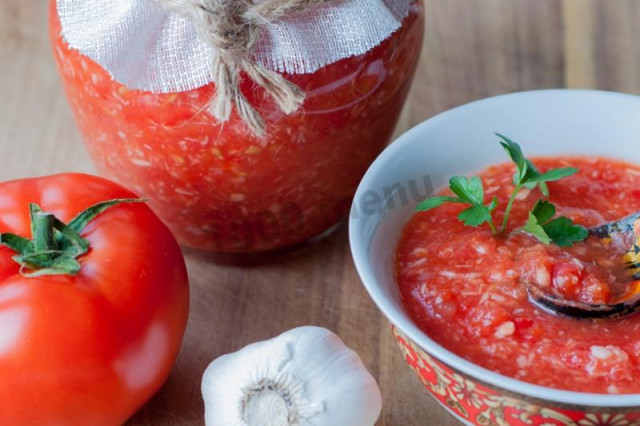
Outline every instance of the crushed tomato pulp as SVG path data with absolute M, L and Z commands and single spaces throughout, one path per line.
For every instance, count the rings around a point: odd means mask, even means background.
M 601 393 L 640 393 L 640 314 L 614 321 L 589 321 L 555 316 L 536 307 L 529 301 L 521 280 L 529 280 L 566 299 L 605 304 L 622 296 L 633 283 L 621 260 L 627 245 L 592 237 L 570 248 L 543 245 L 530 236 L 518 234 L 505 238 L 495 238 L 488 227 L 465 227 L 456 216 L 465 207 L 458 204 L 446 204 L 436 209 L 415 215 L 405 227 L 397 249 L 397 276 L 404 304 L 410 315 L 426 334 L 451 351 L 479 365 L 508 376 L 536 384 L 566 390 Z M 583 226 L 590 227 L 619 219 L 640 210 L 640 167 L 607 159 L 573 158 L 542 158 L 533 161 L 542 171 L 559 167 L 577 167 L 579 174 L 549 184 L 551 201 L 558 209 L 558 215 L 567 216 Z M 495 195 L 501 200 L 496 219 L 502 221 L 504 207 L 513 189 L 514 166 L 505 164 L 489 168 L 481 174 L 488 200 Z M 538 189 L 522 191 L 509 218 L 511 230 L 523 225 L 532 207 L 541 196 Z
M 407 96 L 421 47 L 423 35 L 423 0 L 415 0 L 401 28 L 369 52 L 331 64 L 311 74 L 285 75 L 307 93 L 307 100 L 300 111 L 287 116 L 279 111 L 274 101 L 249 79 L 243 80 L 242 91 L 265 119 L 268 133 L 264 141 L 254 137 L 235 112 L 228 123 L 220 124 L 206 110 L 215 90 L 213 84 L 194 90 L 169 94 L 157 94 L 130 89 L 114 81 L 103 68 L 67 45 L 60 33 L 60 24 L 55 8 L 55 0 L 51 0 L 51 34 L 54 52 L 70 104 L 90 154 L 99 170 L 147 198 L 155 211 L 169 226 L 183 245 L 218 253 L 252 253 L 278 250 L 302 243 L 330 229 L 346 214 L 357 185 L 367 168 L 389 141 Z

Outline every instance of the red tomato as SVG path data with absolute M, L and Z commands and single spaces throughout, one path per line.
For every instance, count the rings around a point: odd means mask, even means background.
M 178 244 L 168 230 L 144 203 L 125 203 L 109 208 L 90 222 L 79 234 L 89 243 L 88 253 L 76 257 L 81 269 L 74 275 L 25 276 L 33 271 L 22 268 L 13 258 L 17 253 L 6 246 L 0 248 L 0 425 L 115 425 L 123 423 L 157 392 L 168 376 L 179 350 L 188 315 L 188 283 L 185 265 Z M 132 193 L 115 184 L 97 177 L 77 174 L 64 174 L 46 177 L 13 181 L 0 184 L 0 232 L 16 234 L 31 240 L 29 203 L 36 203 L 45 211 L 66 223 L 88 207 L 109 200 L 135 197 Z

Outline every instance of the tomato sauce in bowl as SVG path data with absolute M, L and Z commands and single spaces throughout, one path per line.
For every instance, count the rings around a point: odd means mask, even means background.
M 459 204 L 446 204 L 431 211 L 415 214 L 406 226 L 398 244 L 396 264 L 397 278 L 405 308 L 417 325 L 434 340 L 451 351 L 483 367 L 526 382 L 559 389 L 596 393 L 640 393 L 640 314 L 615 321 L 588 321 L 556 316 L 542 310 L 530 302 L 522 280 L 528 280 L 565 299 L 596 303 L 609 303 L 626 292 L 633 281 L 626 274 L 622 260 L 626 242 L 606 241 L 591 238 L 570 248 L 547 246 L 524 234 L 495 238 L 488 227 L 466 228 L 456 217 L 465 207 Z M 559 215 L 567 216 L 583 226 L 590 227 L 619 219 L 640 210 L 640 167 L 607 159 L 562 157 L 535 159 L 535 163 L 541 171 L 559 167 L 577 167 L 579 174 L 549 184 L 551 202 L 556 205 Z M 504 207 L 513 189 L 513 164 L 490 167 L 479 175 L 483 181 L 487 200 L 496 196 Z M 529 212 L 541 195 L 539 190 L 524 190 L 519 194 L 510 217 L 511 230 L 525 224 Z M 499 224 L 503 214 L 500 207 L 495 216 Z

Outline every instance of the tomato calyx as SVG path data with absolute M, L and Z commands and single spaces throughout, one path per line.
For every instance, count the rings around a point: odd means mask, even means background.
M 98 216 L 107 210 L 119 204 L 144 202 L 144 199 L 115 199 L 96 204 L 81 212 L 67 224 L 63 222 L 50 213 L 43 211 L 41 207 L 34 203 L 29 204 L 32 240 L 10 233 L 0 233 L 0 245 L 4 245 L 17 253 L 13 258 L 21 267 L 20 273 L 29 277 L 48 275 L 69 275 L 74 276 L 81 270 L 81 265 L 77 258 L 87 253 L 90 247 L 89 242 L 81 236 L 81 233 L 88 224 Z

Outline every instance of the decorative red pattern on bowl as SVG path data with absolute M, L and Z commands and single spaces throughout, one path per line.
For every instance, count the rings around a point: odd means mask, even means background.
M 571 409 L 555 406 L 518 395 L 507 396 L 463 375 L 427 354 L 395 327 L 393 327 L 393 332 L 405 360 L 416 373 L 423 384 L 435 399 L 459 419 L 472 425 L 521 426 L 633 426 L 640 425 L 640 407 L 635 412 L 623 412 L 617 411 L 603 412 L 601 408 L 577 407 Z

